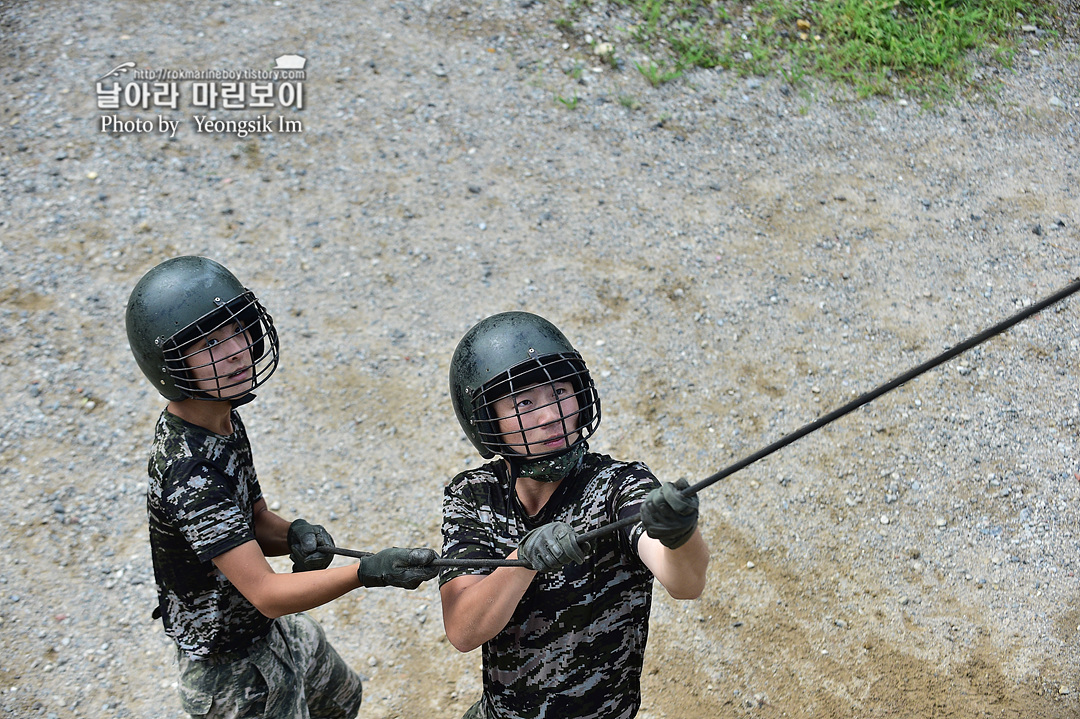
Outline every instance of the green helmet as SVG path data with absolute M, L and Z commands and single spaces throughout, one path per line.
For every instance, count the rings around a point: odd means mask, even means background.
M 230 271 L 217 262 L 203 257 L 184 256 L 169 259 L 153 268 L 142 277 L 131 293 L 126 310 L 126 327 L 130 347 L 141 370 L 159 392 L 170 401 L 191 398 L 231 401 L 238 404 L 269 377 L 277 367 L 279 355 L 277 334 L 272 319 L 251 292 L 245 288 Z M 246 333 L 247 345 L 233 355 L 248 351 L 252 375 L 243 380 L 230 382 L 230 376 L 215 374 L 211 379 L 220 391 L 241 385 L 248 390 L 238 397 L 213 397 L 199 388 L 190 373 L 186 350 L 231 322 L 237 325 L 236 336 Z
M 466 435 L 485 459 L 496 455 L 520 458 L 522 454 L 534 456 L 539 454 L 524 441 L 522 432 L 499 432 L 493 405 L 498 399 L 536 385 L 566 381 L 571 383 L 578 408 L 574 415 L 562 417 L 563 439 L 567 439 L 568 452 L 578 447 L 594 433 L 600 421 L 600 399 L 584 360 L 559 329 L 543 317 L 524 312 L 507 312 L 488 317 L 471 328 L 458 343 L 450 365 L 449 380 L 452 401 L 457 418 Z M 508 435 L 522 438 L 523 444 L 513 444 Z

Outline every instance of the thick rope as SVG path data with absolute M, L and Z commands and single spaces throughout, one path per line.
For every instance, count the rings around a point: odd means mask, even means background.
M 693 495 L 738 471 L 764 458 L 865 405 L 938 366 L 1002 333 L 1030 317 L 1080 291 L 1080 278 L 1076 278 L 1072 283 L 1050 296 L 1025 308 L 1021 311 L 924 362 L 842 406 L 805 425 L 767 446 L 687 488 L 683 493 L 684 497 Z M 455 567 L 526 567 L 530 565 L 524 560 L 494 559 L 440 559 L 435 559 L 434 566 Z M 578 541 L 583 544 L 591 540 L 637 522 L 641 518 L 639 513 L 578 535 Z M 371 554 L 334 548 L 333 553 L 356 557 Z

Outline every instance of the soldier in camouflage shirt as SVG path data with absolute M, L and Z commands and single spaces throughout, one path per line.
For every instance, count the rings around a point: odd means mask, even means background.
M 443 554 L 447 560 L 522 559 L 528 566 L 473 567 L 465 565 L 445 570 L 440 579 L 445 629 L 449 640 L 462 652 L 483 646 L 484 692 L 465 719 L 630 719 L 640 707 L 640 679 L 647 637 L 653 578 L 677 599 L 694 599 L 703 591 L 709 550 L 697 529 L 697 496 L 683 497 L 686 482 L 661 485 L 645 465 L 589 452 L 587 442 L 601 419 L 599 397 L 584 362 L 558 329 L 535 315 L 512 311 L 487 318 L 462 337 L 451 363 L 451 394 L 461 427 L 483 456 L 497 460 L 457 475 L 444 491 Z M 580 545 L 576 535 L 640 513 L 641 520 Z
M 181 704 L 193 717 L 291 719 L 356 717 L 362 697 L 361 681 L 326 640 L 322 628 L 304 613 L 361 586 L 395 586 L 413 589 L 436 574 L 433 550 L 391 548 L 363 558 L 357 566 L 330 567 L 334 542 L 324 528 L 301 519 L 289 522 L 269 510 L 260 488 L 245 427 L 236 408 L 254 399 L 252 391 L 268 378 L 278 364 L 278 339 L 271 319 L 252 294 L 224 267 L 206 258 L 179 257 L 156 266 L 138 282 L 129 300 L 126 317 L 129 342 L 142 371 L 169 402 L 157 424 L 150 461 L 147 503 L 151 547 L 160 604 L 155 612 L 178 647 Z M 289 555 L 294 565 L 292 574 L 276 574 L 265 557 Z

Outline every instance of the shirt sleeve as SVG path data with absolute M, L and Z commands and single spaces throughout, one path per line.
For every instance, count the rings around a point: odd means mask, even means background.
M 497 513 L 493 508 L 489 495 L 490 484 L 476 473 L 462 473 L 444 488 L 442 533 L 443 537 L 443 559 L 483 559 L 504 558 L 510 551 L 497 538 L 493 529 Z M 440 575 L 440 586 L 459 576 L 477 574 L 489 574 L 493 568 L 453 567 L 446 570 Z
M 255 538 L 250 516 L 246 516 L 228 479 L 210 463 L 204 460 L 190 460 L 174 464 L 169 470 L 169 482 L 162 494 L 162 508 L 168 518 L 189 543 L 199 561 L 206 562 Z
M 614 483 L 613 509 L 612 513 L 619 521 L 639 513 L 647 495 L 654 489 L 660 486 L 660 482 L 644 463 L 632 462 L 618 476 L 618 481 Z M 620 529 L 621 538 L 636 555 L 638 541 L 645 530 L 640 520 Z

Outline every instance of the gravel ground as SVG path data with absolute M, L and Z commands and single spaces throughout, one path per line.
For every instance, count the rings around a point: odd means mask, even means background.
M 903 99 L 842 100 L 818 85 L 801 88 L 709 70 L 654 89 L 634 70 L 625 17 L 588 9 L 568 35 L 555 28 L 563 4 L 480 0 L 335 4 L 281 2 L 0 2 L 5 102 L 0 110 L 0 517 L 0 711 L 11 717 L 178 717 L 172 647 L 150 614 L 155 594 L 144 521 L 145 455 L 161 400 L 137 372 L 123 333 L 123 311 L 130 288 L 150 266 L 179 253 L 218 258 L 260 294 L 282 334 L 283 366 L 244 413 L 265 492 L 280 513 L 326 524 L 341 547 L 438 546 L 442 484 L 477 458 L 455 422 L 445 383 L 456 340 L 481 316 L 516 308 L 546 315 L 566 331 L 594 370 L 606 405 L 593 449 L 647 462 L 662 479 L 702 479 L 1058 289 L 1080 274 L 1080 66 L 1075 32 L 1051 49 L 1030 32 L 1013 70 L 985 70 L 989 94 L 930 109 Z M 1080 711 L 1077 524 L 1080 493 L 1080 299 L 1072 298 L 704 491 L 702 527 L 714 551 L 706 594 L 695 603 L 656 598 L 641 717 L 1075 717 Z M 444 640 L 436 586 L 415 591 L 361 590 L 315 612 L 339 650 L 367 677 L 362 719 L 456 719 L 479 694 L 479 652 L 461 656 Z M 119 64 L 197 71 L 263 69 L 290 52 L 307 57 L 304 108 L 269 111 L 299 125 L 250 135 L 198 132 L 196 117 L 258 118 L 258 110 L 206 111 L 191 106 L 194 81 L 183 81 L 178 109 L 99 110 L 95 82 Z M 625 65 L 615 71 L 591 56 L 588 41 L 611 41 Z M 103 132 L 102 116 L 154 122 L 151 132 Z M 159 116 L 179 122 L 174 136 L 158 131 Z

